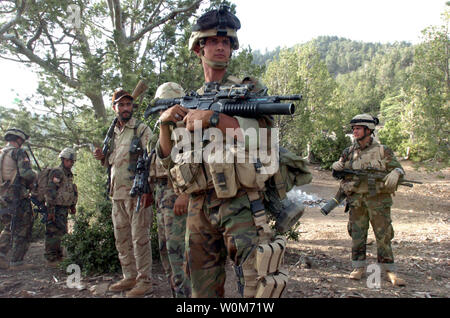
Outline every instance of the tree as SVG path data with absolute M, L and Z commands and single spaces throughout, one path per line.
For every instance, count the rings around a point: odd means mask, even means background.
M 163 30 L 185 27 L 189 17 L 199 8 L 202 0 L 119 0 L 97 1 L 79 0 L 75 1 L 61 0 L 40 1 L 36 0 L 9 0 L 0 2 L 0 57 L 35 66 L 41 74 L 41 80 L 56 79 L 64 86 L 72 89 L 89 100 L 97 117 L 106 119 L 106 111 L 102 96 L 113 87 L 122 86 L 131 90 L 140 78 L 153 72 L 154 58 L 153 42 Z
M 318 160 L 326 165 L 338 156 L 335 151 L 342 151 L 336 147 L 330 144 L 341 144 L 345 139 L 342 127 L 344 119 L 339 116 L 343 107 L 336 83 L 329 73 L 325 64 L 321 59 L 318 51 L 314 43 L 299 45 L 291 49 L 286 49 L 281 51 L 278 58 L 268 64 L 264 79 L 269 89 L 269 93 L 284 95 L 301 93 L 304 97 L 301 102 L 296 103 L 296 112 L 292 119 L 285 116 L 278 116 L 275 123 L 280 130 L 280 137 L 283 144 L 297 153 L 306 155 L 308 146 L 312 149 Z M 325 152 L 323 147 L 328 147 Z M 322 140 L 326 140 L 325 145 Z M 330 151 L 331 148 L 336 148 Z

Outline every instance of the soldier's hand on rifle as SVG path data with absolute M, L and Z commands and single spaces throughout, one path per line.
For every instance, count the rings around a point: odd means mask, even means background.
M 334 162 L 332 165 L 332 169 L 336 171 L 340 171 L 344 170 L 344 164 L 343 162 L 339 160 L 339 161 Z
M 184 118 L 183 120 L 185 124 L 187 129 L 190 131 L 194 131 L 195 126 L 195 122 L 197 121 L 201 123 L 201 129 L 209 127 L 209 121 L 214 112 L 211 110 L 191 110 Z
M 184 193 L 177 197 L 177 198 L 174 205 L 174 211 L 175 215 L 180 216 L 187 213 L 188 209 L 189 197 L 188 195 Z
M 161 123 L 163 125 L 168 123 L 171 122 L 175 123 L 184 119 L 189 110 L 179 105 L 174 105 L 168 109 L 163 112 L 160 116 L 159 120 Z
M 103 160 L 105 157 L 102 152 L 102 149 L 98 148 L 97 147 L 93 153 L 94 158 L 98 160 Z
M 396 169 L 393 169 L 389 174 L 385 176 L 383 180 L 385 183 L 385 189 L 389 191 L 393 191 L 396 189 L 399 178 L 401 173 Z

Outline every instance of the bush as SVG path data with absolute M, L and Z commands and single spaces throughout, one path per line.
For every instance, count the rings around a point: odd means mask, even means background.
M 121 268 L 115 244 L 114 233 L 111 215 L 111 202 L 106 200 L 97 204 L 96 208 L 98 213 L 94 210 L 86 210 L 80 207 L 75 218 L 75 222 L 73 232 L 64 236 L 62 244 L 67 248 L 67 257 L 64 261 L 64 266 L 71 264 L 76 264 L 80 266 L 83 272 L 87 274 L 97 273 L 118 272 Z
M 345 148 L 349 146 L 351 142 L 349 138 L 342 133 L 340 133 L 335 136 L 324 136 L 323 134 L 319 134 L 314 136 L 311 141 L 311 151 L 314 157 L 319 163 L 321 167 L 327 169 L 331 167 L 332 163 L 336 161 L 340 156 Z

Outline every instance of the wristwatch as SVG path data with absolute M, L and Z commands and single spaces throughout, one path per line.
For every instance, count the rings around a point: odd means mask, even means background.
M 212 127 L 216 127 L 218 125 L 219 121 L 219 112 L 215 111 L 214 112 L 210 118 L 209 121 L 209 126 Z

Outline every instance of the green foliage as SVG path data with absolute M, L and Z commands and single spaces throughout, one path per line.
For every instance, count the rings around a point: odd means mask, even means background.
M 322 168 L 326 168 L 327 169 L 331 167 L 332 163 L 338 160 L 343 150 L 351 144 L 350 138 L 346 136 L 341 131 L 335 136 L 327 136 L 323 134 L 314 136 L 311 141 L 311 151 L 314 157 L 314 159 L 318 160 Z
M 77 216 L 75 218 L 73 233 L 64 236 L 63 240 L 63 244 L 67 249 L 68 256 L 64 261 L 64 265 L 75 264 L 79 265 L 84 273 L 89 274 L 95 273 L 116 272 L 120 270 L 120 264 L 115 246 L 114 234 L 111 216 L 111 201 L 101 201 L 92 207 L 95 209 L 86 210 L 82 207 L 78 208 Z

